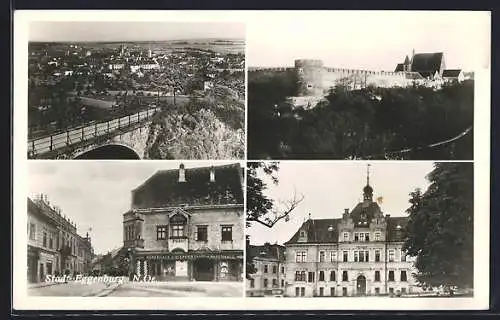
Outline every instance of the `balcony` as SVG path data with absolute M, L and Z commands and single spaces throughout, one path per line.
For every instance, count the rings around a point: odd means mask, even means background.
M 170 237 L 168 240 L 168 247 L 169 251 L 172 251 L 176 249 L 180 249 L 186 252 L 187 252 L 189 248 L 188 247 L 189 242 L 187 237 Z
M 129 247 L 144 248 L 144 239 L 135 239 L 133 240 L 125 240 L 124 243 L 124 247 Z

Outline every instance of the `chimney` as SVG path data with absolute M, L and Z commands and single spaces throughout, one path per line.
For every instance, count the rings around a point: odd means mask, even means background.
M 185 177 L 185 169 L 184 164 L 181 163 L 179 167 L 179 180 L 177 181 L 182 182 L 186 182 Z
M 350 209 L 346 208 L 345 207 L 344 212 L 342 216 L 343 219 L 347 219 L 347 218 L 349 214 L 349 210 Z
M 215 170 L 214 166 L 211 166 L 210 169 L 210 182 L 215 182 Z
M 250 246 L 250 237 L 248 234 L 246 237 L 246 246 Z

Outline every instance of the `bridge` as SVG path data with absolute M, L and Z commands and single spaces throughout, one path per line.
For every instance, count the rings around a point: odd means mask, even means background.
M 28 159 L 142 159 L 149 132 L 149 125 L 155 112 L 161 108 L 155 107 L 143 111 L 104 122 L 87 124 L 82 126 L 70 128 L 47 136 L 28 140 Z

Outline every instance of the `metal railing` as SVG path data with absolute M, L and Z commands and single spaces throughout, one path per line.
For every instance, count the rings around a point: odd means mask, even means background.
M 135 114 L 125 116 L 111 120 L 99 123 L 96 123 L 75 128 L 70 128 L 63 132 L 55 134 L 45 137 L 28 140 L 28 153 L 30 157 L 49 152 L 70 146 L 74 144 L 80 143 L 102 136 L 106 135 L 124 128 L 128 128 L 151 118 L 154 113 L 160 108 L 156 107 L 139 112 Z

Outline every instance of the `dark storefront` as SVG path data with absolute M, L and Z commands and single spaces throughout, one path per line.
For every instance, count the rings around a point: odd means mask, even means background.
M 40 254 L 38 249 L 28 245 L 27 258 L 27 278 L 29 283 L 35 283 L 39 281 L 38 276 L 38 266 L 39 256 Z
M 135 273 L 141 277 L 149 275 L 160 281 L 242 281 L 243 265 L 243 253 L 241 250 L 231 251 L 211 252 L 209 253 L 192 251 L 183 253 L 141 253 L 136 257 L 135 268 Z

